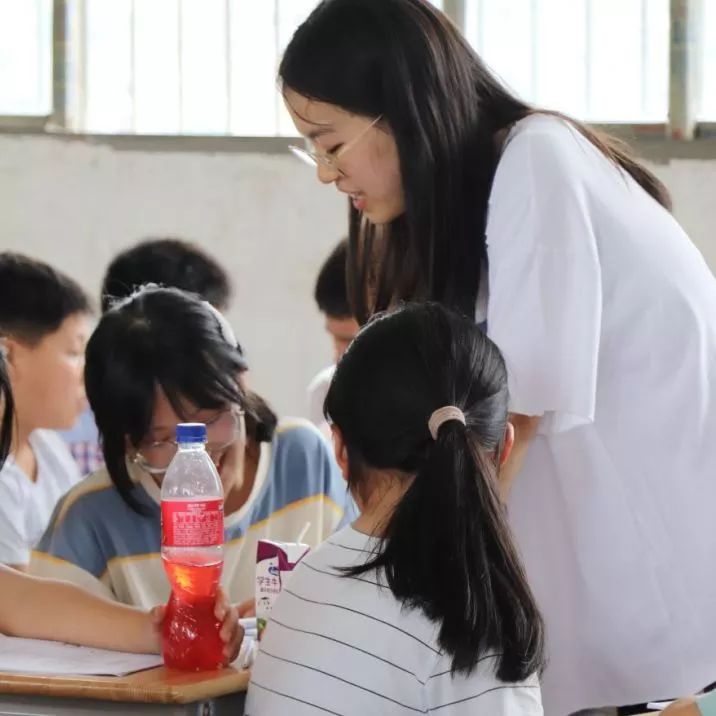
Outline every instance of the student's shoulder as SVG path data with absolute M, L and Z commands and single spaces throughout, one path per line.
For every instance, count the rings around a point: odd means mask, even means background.
M 307 556 L 302 561 L 307 563 L 311 566 L 316 566 L 320 564 L 330 564 L 332 571 L 337 572 L 340 568 L 357 566 L 367 561 L 374 553 L 374 543 L 367 537 L 361 535 L 348 524 L 334 532 L 331 536 L 309 552 Z
M 0 469 L 0 512 L 12 512 L 22 508 L 30 498 L 31 483 L 20 468 L 16 466 L 11 456 Z
M 73 461 L 71 452 L 67 444 L 60 435 L 56 431 L 47 429 L 37 429 L 32 434 L 30 440 L 33 449 L 41 451 L 45 454 L 51 456 L 64 462 Z
M 272 445 L 273 449 L 280 454 L 292 454 L 296 455 L 317 453 L 322 456 L 328 451 L 329 447 L 325 438 L 311 421 L 301 418 L 282 418 L 278 423 Z
M 322 391 L 326 392 L 331 382 L 337 365 L 332 364 L 316 374 L 309 384 L 307 389 L 310 394 L 314 393 L 318 391 Z
M 38 429 L 32 432 L 30 440 L 34 447 L 40 447 L 45 450 L 64 454 L 69 453 L 65 442 L 60 435 L 55 431 L 47 429 Z
M 57 526 L 69 518 L 83 520 L 104 520 L 108 518 L 107 510 L 111 507 L 122 503 L 122 499 L 113 484 L 106 469 L 103 468 L 83 479 L 66 493 L 58 505 L 53 518 L 53 526 Z
M 340 496 L 341 490 L 345 491 L 345 484 L 342 480 L 331 450 L 326 439 L 311 422 L 301 419 L 281 420 L 271 446 L 270 478 L 272 495 L 288 502 L 320 495 L 328 495 L 337 504 L 341 504 Z
M 64 478 L 64 488 L 79 481 L 81 476 L 79 469 L 66 442 L 55 430 L 39 429 L 33 432 L 31 438 L 31 444 L 33 448 L 44 460 L 50 467 L 55 474 L 56 480 Z
M 347 576 L 342 570 L 358 566 L 365 562 L 371 555 L 364 544 L 358 543 L 355 538 L 357 533 L 349 526 L 338 530 L 307 553 L 297 566 L 294 576 L 296 587 L 311 587 L 321 591 L 324 595 L 329 592 L 341 593 L 347 590 L 349 595 L 355 595 L 355 589 L 370 590 L 377 585 L 373 573 L 357 580 Z

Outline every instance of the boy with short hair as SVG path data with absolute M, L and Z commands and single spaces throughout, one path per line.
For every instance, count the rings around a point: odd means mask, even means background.
M 80 473 L 63 441 L 54 431 L 71 428 L 86 405 L 83 377 L 85 347 L 90 330 L 90 309 L 88 297 L 73 280 L 43 263 L 17 253 L 3 252 L 0 256 L 0 341 L 14 398 L 16 418 L 13 425 L 9 458 L 0 472 L 0 562 L 22 569 L 29 563 L 30 551 L 41 536 L 60 497 L 80 480 Z
M 359 326 L 351 312 L 348 297 L 346 275 L 347 239 L 343 238 L 336 246 L 324 262 L 317 277 L 314 293 L 316 304 L 325 317 L 325 329 L 332 338 L 334 349 L 334 363 L 318 373 L 308 386 L 309 402 L 309 416 L 312 422 L 327 435 L 329 431 L 323 413 L 323 404 L 337 363 L 359 330 Z
M 175 238 L 148 238 L 118 254 L 112 261 L 106 271 L 101 290 L 102 312 L 106 312 L 114 300 L 132 295 L 141 286 L 151 283 L 170 288 L 177 288 L 196 295 L 207 301 L 223 313 L 228 309 L 232 293 L 231 280 L 218 262 L 195 243 Z

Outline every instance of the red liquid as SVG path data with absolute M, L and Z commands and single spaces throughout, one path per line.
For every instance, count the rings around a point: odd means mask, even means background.
M 223 653 L 224 644 L 220 637 L 221 622 L 214 616 L 216 593 L 222 569 L 222 563 L 199 565 L 176 564 L 165 560 L 164 565 L 173 588 L 163 625 L 163 655 L 165 663 L 168 667 L 186 671 L 212 670 L 222 667 L 225 661 Z

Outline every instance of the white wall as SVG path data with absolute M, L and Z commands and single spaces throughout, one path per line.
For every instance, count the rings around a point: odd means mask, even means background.
M 168 234 L 194 239 L 219 258 L 238 288 L 230 318 L 249 355 L 254 385 L 284 414 L 304 414 L 305 386 L 312 375 L 330 360 L 331 348 L 311 296 L 317 267 L 346 227 L 347 205 L 332 187 L 320 187 L 309 169 L 290 156 L 226 153 L 132 151 L 65 139 L 36 136 L 0 135 L 0 247 L 30 253 L 70 273 L 96 297 L 104 268 L 115 253 L 143 236 Z M 679 161 L 653 167 L 673 192 L 677 216 L 712 266 L 716 267 L 716 160 L 706 161 Z
M 347 204 L 333 190 L 318 185 L 310 169 L 290 156 L 245 154 L 160 153 L 118 150 L 105 145 L 43 137 L 0 135 L 0 247 L 30 253 L 68 272 L 97 298 L 103 271 L 115 253 L 144 236 L 168 234 L 194 239 L 219 259 L 235 282 L 236 294 L 229 318 L 248 354 L 254 384 L 282 413 L 303 414 L 306 384 L 315 371 L 329 363 L 333 352 L 312 297 L 314 277 L 321 261 L 346 228 Z

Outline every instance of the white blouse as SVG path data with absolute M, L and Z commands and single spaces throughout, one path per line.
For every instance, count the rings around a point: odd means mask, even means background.
M 716 573 L 713 568 L 716 546 L 716 281 L 699 253 L 672 216 L 569 125 L 554 117 L 532 116 L 514 126 L 498 166 L 490 199 L 487 232 L 489 269 L 488 333 L 502 350 L 508 366 L 512 412 L 544 417 L 510 495 L 510 516 L 535 594 L 546 618 L 550 662 L 542 682 L 545 713 L 560 716 L 591 707 L 624 705 L 693 692 L 716 679 Z

